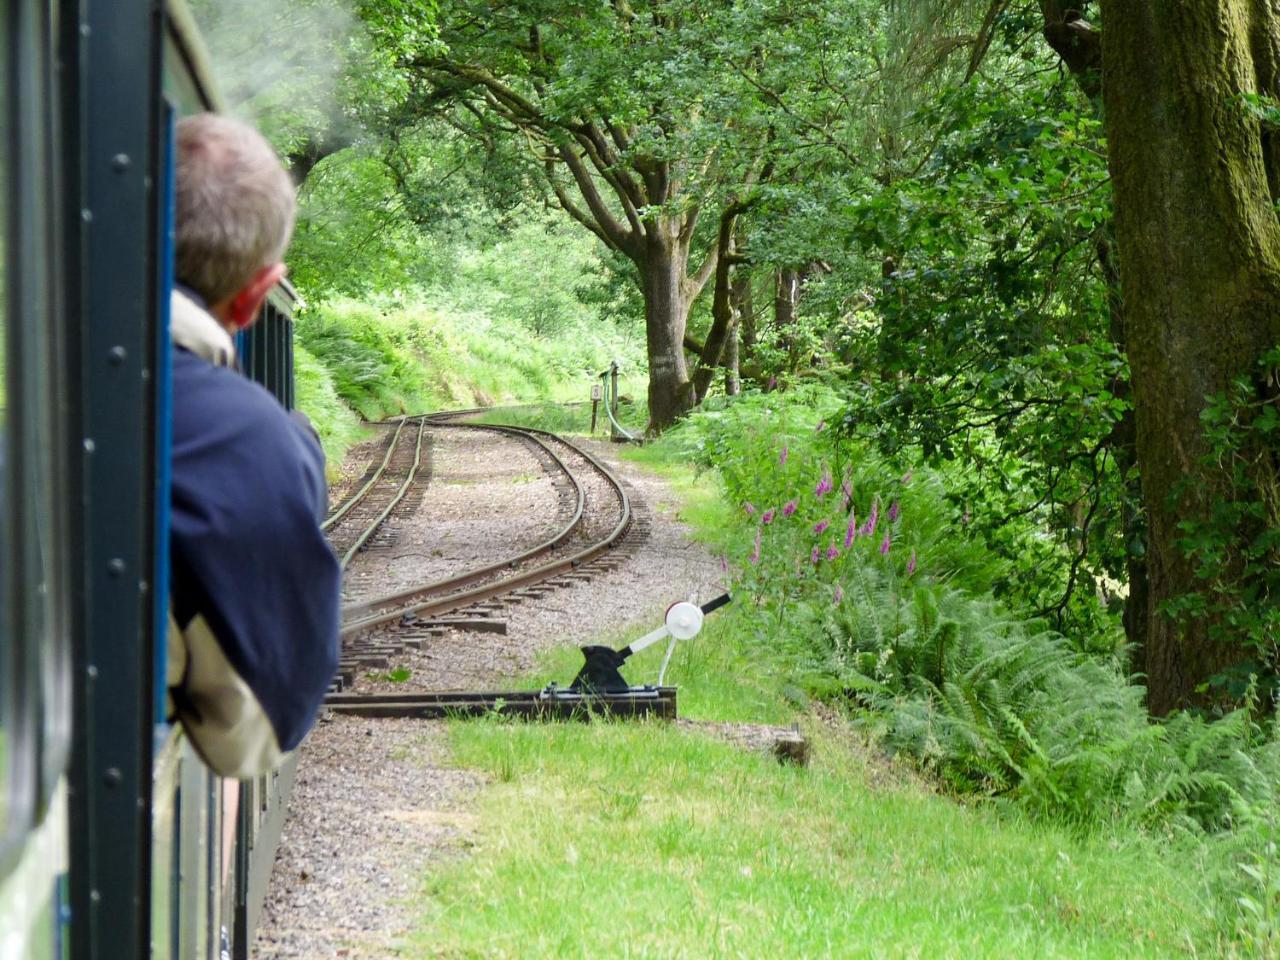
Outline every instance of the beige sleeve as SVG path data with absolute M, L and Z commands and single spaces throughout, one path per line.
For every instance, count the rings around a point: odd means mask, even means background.
M 278 767 L 287 757 L 280 747 L 270 720 L 253 692 L 229 662 L 204 618 L 198 615 L 185 630 L 180 630 L 171 614 L 168 635 L 168 679 L 172 711 L 182 723 L 187 736 L 209 768 L 220 776 L 246 779 L 264 774 Z M 180 696 L 172 696 L 173 689 L 180 689 Z

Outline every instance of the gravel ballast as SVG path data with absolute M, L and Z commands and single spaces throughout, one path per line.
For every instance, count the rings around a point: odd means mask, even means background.
M 433 868 L 466 853 L 471 820 L 468 809 L 484 781 L 477 773 L 451 768 L 444 725 L 438 722 L 373 720 L 334 716 L 323 719 L 301 748 L 299 771 L 253 955 L 276 958 L 395 957 L 415 919 L 414 899 Z M 454 631 L 429 641 L 395 665 L 411 670 L 410 680 L 397 689 L 486 689 L 530 667 L 540 652 L 558 644 L 582 645 L 633 627 L 639 633 L 658 625 L 667 604 L 694 595 L 704 601 L 723 590 L 721 567 L 676 518 L 676 500 L 664 481 L 618 459 L 611 444 L 588 442 L 585 446 L 611 466 L 652 521 L 647 536 L 632 544 L 626 564 L 504 610 L 507 634 Z M 510 554 L 540 541 L 566 519 L 571 506 L 528 445 L 480 432 L 436 428 L 433 432 L 432 482 L 413 515 L 389 529 L 391 546 L 354 559 L 348 578 L 348 597 L 380 595 L 406 585 Z M 380 687 L 377 679 L 357 678 L 357 690 Z M 345 471 L 348 477 L 364 471 L 359 463 Z

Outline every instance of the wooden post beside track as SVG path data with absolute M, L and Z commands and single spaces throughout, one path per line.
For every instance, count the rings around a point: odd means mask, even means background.
M 611 362 L 610 369 L 610 395 L 607 400 L 613 415 L 611 419 L 611 440 L 618 443 L 620 439 L 615 425 L 618 421 L 618 365 L 616 360 Z

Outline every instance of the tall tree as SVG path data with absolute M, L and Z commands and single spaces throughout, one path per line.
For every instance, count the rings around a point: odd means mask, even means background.
M 658 0 L 590 4 L 516 0 L 499 5 L 475 2 L 452 4 L 442 12 L 439 44 L 404 58 L 422 111 L 446 111 L 452 123 L 480 138 L 511 138 L 526 144 L 532 162 L 529 170 L 572 218 L 633 264 L 645 304 L 651 424 L 666 427 L 699 398 L 683 348 L 690 306 L 713 278 L 720 258 L 732 252 L 736 221 L 779 151 L 789 122 L 779 116 L 767 96 L 791 65 L 786 38 L 803 24 L 794 10 L 764 1 L 736 5 Z M 719 362 L 727 334 L 719 329 L 699 363 L 712 366 Z
M 1148 523 L 1149 611 L 1146 651 L 1149 706 L 1155 715 L 1202 701 L 1201 688 L 1212 676 L 1247 658 L 1242 646 L 1216 636 L 1212 614 L 1172 619 L 1164 613 L 1170 603 L 1199 589 L 1195 567 L 1179 544 L 1184 524 L 1208 517 L 1227 486 L 1223 471 L 1212 463 L 1201 419 L 1208 396 L 1225 393 L 1233 379 L 1256 372 L 1261 356 L 1280 341 L 1280 225 L 1275 212 L 1276 156 L 1258 120 L 1241 107 L 1242 94 L 1276 94 L 1280 43 L 1280 20 L 1269 0 L 1175 0 L 1160 4 L 1102 0 L 1103 93 L 1137 438 L 1137 453 Z M 1275 456 L 1262 455 L 1254 466 L 1280 484 Z M 1258 400 L 1267 400 L 1265 383 L 1258 382 Z

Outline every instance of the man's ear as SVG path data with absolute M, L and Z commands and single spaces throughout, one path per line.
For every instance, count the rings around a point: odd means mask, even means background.
M 229 300 L 227 312 L 227 317 L 231 325 L 237 330 L 246 328 L 255 321 L 270 290 L 283 279 L 287 270 L 283 262 L 259 269 L 244 287 Z

